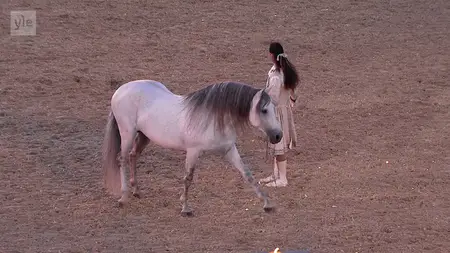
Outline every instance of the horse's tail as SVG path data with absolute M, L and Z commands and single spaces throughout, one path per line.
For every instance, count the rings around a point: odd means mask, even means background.
M 117 158 L 120 151 L 121 138 L 117 123 L 113 113 L 110 111 L 106 127 L 103 145 L 102 155 L 103 159 L 102 163 L 104 176 L 104 185 L 109 192 L 115 195 L 120 195 L 120 171 L 119 162 Z

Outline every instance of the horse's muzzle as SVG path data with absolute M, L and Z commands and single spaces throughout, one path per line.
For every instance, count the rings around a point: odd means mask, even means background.
M 272 144 L 276 144 L 280 142 L 283 136 L 283 132 L 281 130 L 275 129 L 271 129 L 266 132 L 267 136 L 268 134 L 269 140 Z

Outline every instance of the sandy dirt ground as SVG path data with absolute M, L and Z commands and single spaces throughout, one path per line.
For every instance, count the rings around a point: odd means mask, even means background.
M 281 249 L 304 249 L 313 252 L 450 252 L 450 2 L 446 0 L 428 1 L 343 1 L 227 1 L 111 0 L 107 1 L 31 0 L 1 0 L 0 93 L 0 252 L 254 252 Z M 100 155 L 110 98 L 118 84 L 135 79 L 153 79 L 163 82 L 175 93 L 184 94 L 212 83 L 230 80 L 245 82 L 263 88 L 270 65 L 267 46 L 271 40 L 279 40 L 301 75 L 300 101 L 295 110 L 299 146 L 288 156 L 289 187 L 277 189 L 265 189 L 277 204 L 276 213 L 265 213 L 259 200 L 237 172 L 219 156 L 202 156 L 191 190 L 191 203 L 195 212 L 195 217 L 180 217 L 184 153 L 149 145 L 138 163 L 138 178 L 142 191 L 142 199 L 132 199 L 129 205 L 121 209 L 115 206 L 117 199 L 107 194 L 102 185 Z M 271 164 L 264 160 L 266 146 L 253 129 L 240 136 L 238 147 L 245 162 L 250 165 L 257 179 L 271 173 Z M 10 36 L 10 10 L 37 10 L 37 36 Z

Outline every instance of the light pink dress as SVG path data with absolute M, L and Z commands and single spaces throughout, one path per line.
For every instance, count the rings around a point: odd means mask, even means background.
M 284 88 L 284 76 L 281 70 L 277 70 L 275 64 L 269 71 L 266 86 L 266 91 L 270 96 L 276 107 L 277 118 L 281 124 L 283 132 L 283 138 L 278 144 L 272 144 L 267 140 L 267 158 L 272 158 L 273 156 L 286 154 L 289 150 L 296 146 L 297 142 L 297 137 L 292 109 L 292 103 L 289 96 L 291 96 L 296 100 L 295 93 Z

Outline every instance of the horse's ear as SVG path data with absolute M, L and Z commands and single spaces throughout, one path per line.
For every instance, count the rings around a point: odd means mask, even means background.
M 265 93 L 268 94 L 267 91 L 267 87 L 265 87 L 261 90 L 261 94 Z
M 261 97 L 263 92 L 264 92 L 265 89 L 262 89 L 258 91 L 255 95 L 253 99 L 253 100 L 257 102 L 258 101 L 259 101 Z
M 257 127 L 260 125 L 260 120 L 258 116 L 257 109 L 260 102 L 261 97 L 263 93 L 263 89 L 261 89 L 255 94 L 252 100 L 252 105 L 249 112 L 249 120 L 252 126 Z
M 261 89 L 260 93 L 262 94 L 263 93 L 267 93 L 267 87 L 263 87 L 265 88 Z

